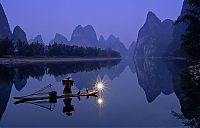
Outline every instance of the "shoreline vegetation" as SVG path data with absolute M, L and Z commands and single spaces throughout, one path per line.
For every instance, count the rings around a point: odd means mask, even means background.
M 121 58 L 117 57 L 112 57 L 96 58 L 91 58 L 87 57 L 89 58 L 83 57 L 84 58 L 76 57 L 71 58 L 63 57 L 65 58 L 57 57 L 10 57 L 8 58 L 0 58 L 0 64 L 3 65 L 21 64 L 29 64 L 46 63 L 56 63 L 73 62 L 81 62 L 102 61 L 119 60 L 121 60 Z
M 112 49 L 104 49 L 93 47 L 87 47 L 71 45 L 67 45 L 62 43 L 58 45 L 55 41 L 54 44 L 45 45 L 44 43 L 34 42 L 33 41 L 30 45 L 29 43 L 20 41 L 16 42 L 12 42 L 14 41 L 7 38 L 5 39 L 0 39 L 0 64 L 9 64 L 38 63 L 48 63 L 76 61 L 85 61 L 98 60 L 102 60 L 114 58 L 121 58 L 121 56 L 119 52 L 111 50 Z

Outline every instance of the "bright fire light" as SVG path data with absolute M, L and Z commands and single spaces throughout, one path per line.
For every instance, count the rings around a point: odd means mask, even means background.
M 103 99 L 102 98 L 98 98 L 100 99 L 97 99 L 97 103 L 100 105 L 104 104 L 103 103 Z
M 101 91 L 104 89 L 104 84 L 102 82 L 98 82 L 96 85 L 96 88 Z

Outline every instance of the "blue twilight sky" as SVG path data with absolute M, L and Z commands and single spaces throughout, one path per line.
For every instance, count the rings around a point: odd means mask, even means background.
M 120 38 L 123 43 L 127 46 L 133 41 L 137 40 L 137 34 L 139 29 L 141 28 L 145 21 L 148 11 L 152 11 L 162 20 L 166 19 L 170 19 L 175 20 L 180 13 L 183 1 L 184 0 L 0 0 L 3 6 L 6 13 L 12 30 L 16 25 L 20 25 L 24 30 L 26 32 L 29 39 L 34 37 L 40 33 L 43 37 L 44 41 L 48 43 L 54 37 L 55 33 L 60 33 L 64 35 L 70 40 L 72 32 L 75 28 L 79 24 L 84 26 L 89 24 L 93 26 L 97 33 L 98 38 L 101 34 L 107 38 L 111 34 L 113 34 Z

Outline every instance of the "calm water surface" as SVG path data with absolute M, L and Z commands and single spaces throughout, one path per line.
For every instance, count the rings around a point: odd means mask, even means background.
M 138 61 L 134 62 L 133 60 L 123 60 L 119 61 L 114 61 L 68 63 L 56 64 L 46 64 L 10 66 L 1 65 L 0 80 L 0 127 L 63 127 L 67 126 L 74 127 L 115 127 L 119 126 L 124 127 L 181 127 L 184 125 L 172 115 L 172 110 L 181 114 L 181 107 L 179 95 L 179 80 L 181 72 L 176 63 L 172 62 L 167 62 L 163 60 Z M 64 104 L 63 99 L 59 99 L 56 104 L 51 104 L 47 102 L 34 104 L 26 103 L 15 105 L 13 97 L 30 94 L 40 89 L 49 84 L 52 84 L 58 93 L 62 95 L 63 89 L 61 79 L 71 76 L 75 81 L 75 85 L 73 88 L 73 92 L 77 93 L 78 91 L 85 92 L 85 88 L 93 88 L 96 81 L 102 79 L 105 83 L 105 89 L 98 96 L 103 100 L 102 104 L 98 104 L 98 98 L 92 97 L 86 100 L 86 97 L 82 97 L 80 101 L 76 98 L 73 98 L 71 103 L 74 107 L 75 111 L 71 112 L 71 116 L 66 115 L 63 111 Z M 53 111 L 48 110 L 52 107 Z

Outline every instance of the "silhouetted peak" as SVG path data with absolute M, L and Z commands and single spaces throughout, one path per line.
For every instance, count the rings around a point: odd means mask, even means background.
M 37 35 L 39 36 L 35 36 L 37 37 L 34 39 L 38 41 L 36 42 L 43 43 L 42 35 Z
M 157 18 L 157 16 L 151 11 L 149 11 L 147 15 L 147 17 L 148 19 L 153 18 Z
M 83 26 L 82 25 L 78 25 L 75 29 L 75 30 L 79 29 L 83 29 Z
M 169 33 L 172 33 L 173 29 L 171 28 L 174 27 L 174 21 L 170 20 L 171 19 L 167 19 L 163 21 L 162 24 L 162 25 L 166 30 L 170 30 L 171 32 Z
M 88 25 L 83 28 L 87 29 L 91 29 L 94 30 L 93 26 L 92 25 Z
M 21 27 L 17 25 L 14 29 L 14 30 L 17 29 L 21 29 Z
M 21 27 L 20 26 L 16 26 L 13 31 L 13 33 L 20 32 L 18 31 L 23 31 Z
M 112 33 L 108 38 L 116 38 Z
M 173 28 L 173 21 L 168 19 L 161 22 L 161 21 L 154 13 L 150 11 L 147 16 L 146 22 L 145 23 L 141 29 L 139 31 L 137 41 L 136 48 L 134 53 L 136 58 L 139 57 L 149 58 L 150 57 L 163 57 L 166 52 L 168 47 L 172 40 Z
M 95 31 L 92 25 L 88 25 L 84 27 L 82 25 L 78 25 L 75 29 L 75 31 L 79 30 L 90 31 Z
M 115 41 L 113 40 L 117 41 L 120 41 L 120 39 L 111 34 L 108 38 L 107 40 L 110 41 Z
M 63 43 L 64 44 L 68 44 L 69 42 L 67 38 L 63 35 L 58 33 L 56 33 L 54 39 L 49 42 L 50 45 L 53 45 L 55 43 L 59 44 Z
M 161 20 L 151 11 L 149 11 L 147 15 L 147 16 L 146 22 L 150 22 L 148 23 L 152 24 L 156 22 L 161 22 Z
M 76 30 L 84 30 L 82 29 L 86 30 L 90 30 L 95 31 L 92 25 L 88 25 L 84 27 L 82 25 L 78 25 L 75 29 Z
M 55 35 L 55 39 L 60 39 L 61 38 L 66 40 L 67 41 L 68 41 L 66 37 L 64 35 L 57 33 Z
M 167 19 L 165 20 L 161 23 L 166 24 L 173 24 L 175 22 L 169 19 Z
M 19 26 L 16 26 L 13 31 L 13 37 L 14 41 L 18 41 L 27 42 L 27 39 L 26 34 L 23 29 Z
M 43 43 L 43 40 L 41 35 L 37 35 L 34 39 L 29 40 L 29 43 L 38 43 L 36 42 L 40 43 Z
M 62 34 L 56 33 L 55 36 L 56 37 L 60 36 Z
M 97 47 L 97 43 L 98 41 L 96 33 L 94 29 L 91 25 L 88 25 L 84 27 L 80 25 L 78 26 L 77 26 L 73 32 L 71 37 L 71 41 L 70 41 L 73 45 L 84 46 Z
M 5 13 L 2 5 L 0 3 L 0 38 L 8 38 L 6 37 L 11 38 L 12 36 L 12 32 L 11 32 L 9 24 Z
M 42 39 L 42 36 L 40 35 L 38 35 L 34 38 L 37 39 Z
M 105 38 L 101 35 L 99 39 L 99 41 L 105 41 Z

